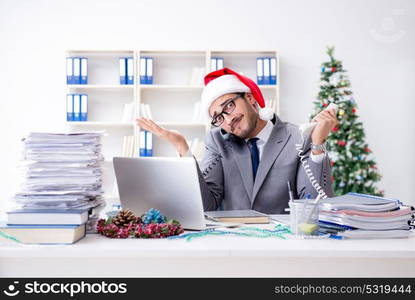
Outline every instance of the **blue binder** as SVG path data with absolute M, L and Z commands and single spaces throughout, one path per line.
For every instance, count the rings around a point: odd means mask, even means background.
M 145 134 L 145 156 L 149 157 L 153 156 L 153 148 L 152 137 L 152 133 L 148 131 L 146 131 Z
M 74 67 L 73 68 L 74 84 L 80 84 L 81 80 L 81 76 L 80 72 L 81 66 L 81 59 L 78 57 L 74 57 L 73 60 Z
M 80 72 L 81 76 L 80 80 L 80 84 L 87 84 L 88 82 L 88 59 L 84 57 L 80 58 L 81 67 L 80 68 Z
M 153 84 L 153 58 L 149 57 L 147 57 L 146 60 L 146 84 Z
M 257 60 L 257 84 L 259 85 L 263 85 L 264 77 L 263 60 L 263 58 L 262 57 L 258 57 Z
M 215 57 L 211 57 L 211 65 L 210 67 L 211 71 L 216 71 L 218 69 L 217 66 L 217 58 Z
M 140 57 L 140 64 L 139 62 L 140 67 L 139 70 L 140 68 L 139 76 L 140 80 L 140 84 L 146 84 L 146 58 L 144 57 Z
M 81 105 L 81 99 L 80 94 L 74 94 L 73 97 L 73 101 L 74 105 L 73 106 L 73 110 L 74 116 L 73 121 L 80 121 Z
M 142 157 L 146 156 L 146 132 L 144 131 L 140 131 L 139 134 L 139 156 Z
M 120 80 L 120 84 L 122 85 L 127 84 L 127 62 L 126 58 L 122 57 L 123 58 L 119 58 L 119 66 Z
M 217 59 L 217 70 L 223 69 L 224 67 L 224 58 L 219 57 L 215 58 Z
M 72 84 L 74 83 L 73 70 L 74 65 L 73 64 L 73 58 L 71 57 L 67 57 L 66 60 L 66 68 L 67 84 Z
M 266 85 L 270 84 L 270 58 L 268 57 L 264 57 L 263 60 L 263 69 L 264 71 L 263 76 L 264 76 L 263 80 L 263 84 Z
M 271 57 L 270 60 L 270 84 L 272 85 L 276 85 L 276 68 L 277 70 L 276 63 L 276 57 Z
M 67 107 L 67 111 L 66 116 L 67 114 L 66 120 L 69 121 L 73 121 L 74 117 L 74 109 L 73 94 L 67 94 L 67 103 L 66 101 Z
M 128 57 L 127 59 L 126 57 L 127 63 L 127 80 L 126 84 L 134 84 L 134 62 L 133 57 Z
M 88 95 L 86 94 L 81 94 L 80 97 L 80 102 L 81 100 L 80 107 L 80 121 L 87 121 L 88 115 Z

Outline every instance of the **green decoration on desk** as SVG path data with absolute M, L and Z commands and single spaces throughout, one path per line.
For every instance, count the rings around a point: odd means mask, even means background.
M 192 233 L 183 234 L 179 236 L 173 236 L 168 239 L 172 239 L 183 238 L 187 240 L 185 241 L 190 241 L 195 238 L 203 237 L 208 236 L 215 236 L 232 235 L 248 237 L 263 238 L 267 238 L 274 237 L 282 239 L 286 239 L 285 234 L 291 234 L 290 228 L 285 225 L 277 224 L 274 229 L 265 229 L 253 227 L 243 227 L 232 230 L 232 231 L 228 230 L 216 229 L 208 229 L 203 231 Z
M 23 243 L 15 237 L 12 236 L 5 233 L 1 231 L 0 232 L 0 236 L 4 237 L 5 238 L 14 242 L 21 243 Z

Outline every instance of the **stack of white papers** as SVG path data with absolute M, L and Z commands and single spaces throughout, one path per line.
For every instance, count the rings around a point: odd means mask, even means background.
M 102 174 L 102 164 L 104 159 L 101 153 L 101 145 L 102 131 L 92 133 L 32 133 L 22 139 L 23 145 L 23 181 L 21 189 L 14 197 L 16 209 L 60 210 L 65 209 L 92 209 L 103 205 Z M 90 218 L 89 223 L 96 220 Z
M 321 201 L 319 215 L 320 229 L 329 233 L 337 232 L 338 235 L 348 238 L 400 238 L 409 236 L 409 230 L 413 227 L 412 223 L 414 219 L 414 208 L 403 205 L 398 199 L 389 199 L 370 195 L 354 193 L 350 193 L 345 195 L 337 197 L 325 199 Z

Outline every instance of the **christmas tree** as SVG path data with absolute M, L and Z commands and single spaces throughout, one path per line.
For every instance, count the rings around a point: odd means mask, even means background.
M 375 185 L 381 178 L 376 166 L 376 164 L 372 157 L 372 152 L 365 141 L 365 135 L 362 122 L 360 122 L 357 113 L 357 106 L 350 89 L 350 83 L 341 62 L 333 57 L 334 47 L 328 47 L 327 53 L 330 59 L 328 62 L 324 62 L 321 66 L 320 91 L 318 95 L 318 99 L 314 101 L 315 107 L 314 112 L 310 117 L 312 118 L 331 103 L 336 103 L 339 107 L 337 116 L 339 121 L 339 125 L 333 129 L 327 140 L 327 148 L 331 157 L 333 189 L 336 195 L 341 195 L 352 192 L 383 196 L 384 192 L 379 190 Z

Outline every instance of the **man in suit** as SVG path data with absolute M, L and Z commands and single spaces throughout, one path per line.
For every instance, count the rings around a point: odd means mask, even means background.
M 297 126 L 282 121 L 267 108 L 260 89 L 252 80 L 229 69 L 225 68 L 205 75 L 205 87 L 202 94 L 202 108 L 214 128 L 209 131 L 205 139 L 205 153 L 199 169 L 204 211 L 217 209 L 230 210 L 251 209 L 270 214 L 284 213 L 284 209 L 288 207 L 288 181 L 292 186 L 292 190 L 295 198 L 304 198 L 307 194 L 315 198 L 319 189 L 320 194 L 333 195 L 331 179 L 331 169 L 329 159 L 325 151 L 324 142 L 330 132 L 338 123 L 334 110 L 326 110 L 321 112 L 312 120 L 318 123 L 311 135 L 303 139 Z M 173 144 L 181 156 L 190 156 L 189 148 L 183 136 L 178 132 L 164 129 L 149 119 L 139 118 L 136 123 L 142 128 L 150 131 Z M 303 163 L 312 174 L 307 175 Z M 301 148 L 301 159 L 298 154 Z

